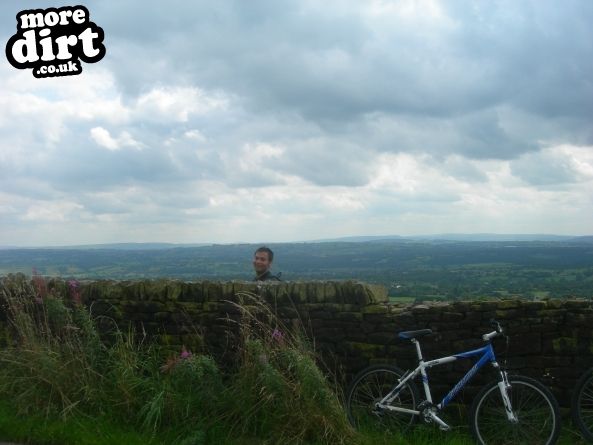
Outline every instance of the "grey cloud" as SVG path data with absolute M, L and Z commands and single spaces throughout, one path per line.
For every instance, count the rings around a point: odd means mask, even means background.
M 409 193 L 377 193 L 370 202 L 366 204 L 366 211 L 369 216 L 381 216 L 390 218 L 403 216 L 407 214 L 417 214 L 436 215 L 444 213 L 449 213 L 453 204 L 459 201 L 460 197 L 453 193 L 439 191 L 433 192 L 425 191 L 427 192 Z
M 576 143 L 591 140 L 590 118 L 593 113 L 593 88 L 588 80 L 593 74 L 590 21 L 593 14 L 586 2 L 572 1 L 561 7 L 545 1 L 533 6 L 504 1 L 482 10 L 483 4 L 474 3 L 472 8 L 456 8 L 456 4 L 444 3 L 456 26 L 442 29 L 414 29 L 396 17 L 392 27 L 372 29 L 360 13 L 361 3 L 345 3 L 343 12 L 313 3 L 258 1 L 246 5 L 240 1 L 228 3 L 172 1 L 165 10 L 160 2 L 91 2 L 88 6 L 94 20 L 106 30 L 107 57 L 100 63 L 112 69 L 130 104 L 138 95 L 162 84 L 195 85 L 210 91 L 222 91 L 235 96 L 254 126 L 269 114 L 293 113 L 317 124 L 336 148 L 343 144 L 341 134 L 366 115 L 385 114 L 411 128 L 389 144 L 399 150 L 458 153 L 475 158 L 512 158 L 537 148 L 533 142 L 547 137 L 546 127 L 561 117 L 563 127 L 572 127 L 565 135 Z M 522 109 L 546 121 L 528 133 L 509 135 L 487 111 L 500 106 Z M 229 121 L 222 118 L 221 132 L 227 132 Z M 361 137 L 373 139 L 366 131 Z M 159 132 L 167 131 L 165 122 Z M 19 10 L 15 1 L 10 7 Z
M 498 110 L 483 110 L 478 112 L 444 119 L 428 116 L 395 116 L 388 114 L 375 114 L 366 116 L 365 120 L 358 128 L 359 134 L 351 136 L 356 140 L 365 140 L 367 144 L 381 151 L 397 152 L 428 153 L 437 157 L 445 157 L 451 154 L 458 154 L 469 159 L 506 159 L 513 158 L 525 152 L 539 148 L 532 140 L 533 135 L 523 128 L 509 129 L 506 122 L 502 120 Z
M 429 167 L 468 183 L 486 183 L 487 177 L 472 160 L 507 159 L 514 175 L 537 187 L 560 188 L 580 180 L 573 164 L 541 149 L 562 144 L 593 144 L 593 27 L 593 3 L 587 0 L 520 2 L 441 2 L 448 20 L 428 24 L 429 12 L 414 20 L 393 16 L 370 20 L 362 12 L 369 2 L 263 1 L 195 2 L 172 0 L 165 5 L 155 0 L 122 2 L 89 0 L 90 17 L 105 30 L 107 55 L 94 69 L 114 75 L 115 87 L 104 87 L 104 94 L 122 97 L 129 113 L 118 120 L 95 116 L 91 122 L 71 111 L 61 111 L 64 121 L 42 113 L 55 105 L 52 88 L 59 80 L 40 81 L 22 92 L 40 96 L 49 104 L 42 110 L 19 109 L 19 113 L 3 113 L 0 125 L 0 187 L 23 205 L 30 200 L 82 202 L 90 215 L 107 214 L 130 221 L 153 220 L 188 220 L 186 209 L 204 209 L 211 195 L 243 193 L 245 188 L 264 195 L 270 186 L 288 185 L 294 176 L 302 179 L 319 194 L 328 186 L 363 187 L 372 177 L 377 155 L 386 152 L 419 154 Z M 359 214 L 396 215 L 407 212 L 446 212 L 458 196 L 423 183 L 415 194 L 372 192 Z M 154 89 L 190 87 L 229 101 L 226 106 L 202 113 L 190 110 L 185 118 L 164 115 L 157 102 L 143 108 L 137 105 L 142 95 Z M 105 128 L 113 137 L 126 133 L 141 144 L 142 151 L 129 146 L 113 152 L 100 147 L 88 135 L 93 127 Z M 33 3 L 11 0 L 0 3 L 0 35 L 8 37 L 16 30 L 15 13 Z M 328 210 L 308 203 L 312 198 L 304 192 L 294 212 L 322 214 Z M 253 159 L 249 148 L 266 143 L 281 150 L 275 155 Z M 131 188 L 139 189 L 145 196 L 110 196 Z M 55 1 L 43 0 L 33 7 L 56 7 Z M 208 218 L 217 219 L 220 208 L 209 208 Z M 197 129 L 203 137 L 193 139 L 183 136 Z M 61 137 L 48 137 L 59 128 Z M 218 190 L 208 189 L 207 183 L 215 183 Z
M 544 116 L 570 116 L 578 118 L 593 112 L 593 87 L 589 81 L 593 72 L 593 44 L 591 25 L 593 17 L 593 5 L 589 1 L 573 0 L 560 4 L 552 0 L 533 2 L 517 2 L 505 0 L 486 4 L 482 2 L 473 2 L 470 8 L 455 2 L 443 2 L 453 17 L 462 25 L 452 41 L 464 54 L 464 58 L 477 60 L 483 64 L 493 63 L 499 76 L 484 79 L 485 82 L 495 80 L 499 101 L 504 101 L 532 113 Z
M 128 147 L 115 151 L 108 150 L 97 145 L 88 135 L 89 127 L 71 126 L 56 148 L 48 149 L 38 145 L 27 148 L 32 151 L 36 149 L 44 155 L 12 161 L 13 173 L 9 174 L 12 178 L 19 177 L 25 181 L 33 180 L 47 183 L 55 190 L 64 192 L 75 191 L 108 190 L 114 187 L 139 183 L 159 183 L 176 182 L 187 179 L 195 174 L 185 161 L 175 165 L 167 154 L 161 147 L 161 143 L 155 143 L 144 147 L 140 150 Z
M 575 169 L 570 159 L 558 154 L 545 153 L 545 154 L 534 153 L 526 155 L 519 159 L 511 162 L 511 170 L 512 174 L 520 178 L 529 184 L 538 187 L 548 187 L 552 186 L 556 188 L 569 184 L 578 182 L 581 179 L 579 174 Z
M 512 158 L 524 152 L 536 149 L 537 145 L 527 136 L 522 140 L 511 137 L 502 126 L 498 115 L 495 110 L 486 110 L 481 112 L 465 116 L 457 121 L 456 127 L 460 130 L 459 133 L 461 137 L 458 146 L 453 148 L 453 151 L 474 159 L 482 159 L 486 158 L 495 159 L 507 159 Z
M 414 132 L 429 134 L 401 147 L 417 146 L 411 150 L 446 151 L 476 158 L 511 158 L 535 149 L 535 141 L 545 138 L 547 132 L 543 124 L 527 133 L 508 135 L 486 111 L 502 106 L 524 111 L 547 121 L 561 118 L 575 130 L 564 135 L 576 143 L 591 140 L 590 120 L 593 104 L 593 90 L 589 81 L 593 74 L 590 22 L 593 18 L 592 8 L 583 1 L 569 2 L 561 7 L 555 2 L 544 1 L 533 4 L 502 2 L 486 7 L 478 2 L 463 8 L 454 3 L 443 3 L 454 23 L 454 27 L 431 30 L 410 28 L 404 21 L 395 21 L 389 29 L 372 29 L 359 13 L 362 4 L 351 3 L 344 13 L 300 2 L 282 3 L 263 1 L 247 6 L 240 2 L 218 4 L 173 2 L 165 14 L 155 14 L 160 4 L 149 2 L 141 9 L 130 3 L 115 4 L 103 2 L 94 8 L 105 20 L 114 40 L 111 64 L 125 91 L 136 94 L 165 79 L 171 83 L 191 84 L 236 95 L 255 119 L 267 113 L 294 112 L 317 124 L 338 140 L 344 128 L 368 114 L 381 113 L 409 122 L 417 117 L 420 123 Z M 441 145 L 439 134 L 433 128 L 445 129 L 451 144 Z M 425 129 L 420 122 L 433 118 L 434 127 Z M 132 24 L 125 17 L 136 17 Z
M 267 163 L 272 169 L 290 174 L 297 175 L 317 185 L 326 186 L 338 185 L 355 187 L 364 185 L 368 182 L 371 172 L 368 166 L 373 154 L 363 146 L 358 146 L 344 140 L 319 138 L 310 140 L 294 141 L 290 146 L 288 151 L 280 158 L 267 161 Z

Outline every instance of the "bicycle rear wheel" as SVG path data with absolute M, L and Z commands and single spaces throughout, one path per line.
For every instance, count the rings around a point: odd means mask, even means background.
M 574 423 L 580 430 L 584 438 L 589 442 L 593 442 L 593 367 L 584 373 L 576 384 L 572 399 L 571 408 Z
M 497 382 L 486 385 L 474 400 L 470 413 L 470 425 L 472 432 L 478 443 L 487 445 L 492 444 L 502 445 L 503 444 L 550 445 L 556 443 L 560 430 L 560 420 L 558 404 L 554 397 L 548 389 L 536 380 L 522 376 L 509 376 L 509 381 L 511 388 L 507 390 L 515 416 L 519 419 L 515 424 L 508 419 Z
M 347 392 L 346 408 L 349 420 L 356 429 L 367 431 L 381 429 L 379 430 L 404 431 L 414 422 L 416 415 L 378 409 L 374 406 L 397 385 L 403 373 L 399 368 L 387 365 L 370 366 L 360 372 L 354 379 Z M 418 390 L 413 382 L 408 382 L 393 401 L 391 406 L 412 409 L 416 409 L 419 402 Z

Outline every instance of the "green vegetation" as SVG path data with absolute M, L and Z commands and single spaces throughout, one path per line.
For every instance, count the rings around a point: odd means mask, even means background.
M 41 445 L 57 444 L 64 445 L 111 445 L 115 444 L 138 445 L 159 445 L 163 443 L 167 443 L 168 439 L 165 435 L 159 436 L 138 432 L 120 423 L 116 423 L 111 419 L 102 416 L 88 417 L 78 415 L 65 418 L 32 413 L 25 416 L 17 414 L 15 405 L 3 399 L 0 403 L 0 438 L 20 443 L 31 443 Z
M 174 354 L 148 342 L 141 336 L 115 329 L 105 338 L 101 338 L 86 308 L 80 304 L 77 283 L 47 282 L 36 275 L 31 281 L 22 275 L 0 279 L 0 301 L 7 316 L 8 332 L 3 332 L 0 356 L 0 438 L 41 445 L 103 445 L 117 443 L 153 445 L 242 444 L 350 444 L 354 445 L 397 444 L 441 444 L 459 445 L 472 443 L 465 425 L 450 433 L 443 433 L 434 428 L 420 426 L 402 435 L 356 432 L 348 425 L 340 397 L 340 391 L 318 367 L 315 355 L 303 336 L 282 326 L 268 307 L 246 294 L 242 296 L 239 346 L 235 364 L 231 369 L 223 369 L 207 354 L 183 350 Z M 575 443 L 575 433 L 568 431 L 561 443 Z
M 281 272 L 284 280 L 330 280 L 355 279 L 386 286 L 392 298 L 413 300 L 486 298 L 505 296 L 520 296 L 528 298 L 551 298 L 571 296 L 590 297 L 593 284 L 593 245 L 589 239 L 578 241 L 523 241 L 505 242 L 499 241 L 445 242 L 410 240 L 388 240 L 363 242 L 290 243 L 271 245 L 276 254 L 274 270 Z M 30 274 L 34 267 L 41 275 L 70 277 L 80 279 L 116 279 L 171 278 L 186 280 L 252 280 L 251 258 L 256 245 L 242 244 L 192 247 L 159 248 L 109 249 L 0 249 L 0 275 L 19 272 Z
M 53 431 L 45 443 L 85 443 L 92 434 L 108 435 L 132 430 L 153 438 L 153 443 L 172 443 L 184 445 L 203 443 L 333 443 L 353 443 L 356 435 L 348 423 L 336 392 L 316 365 L 315 357 L 305 341 L 277 324 L 266 305 L 254 302 L 240 306 L 244 313 L 236 368 L 223 371 L 209 356 L 184 350 L 174 356 L 132 334 L 123 335 L 118 329 L 111 333 L 109 344 L 101 340 L 87 311 L 78 301 L 76 282 L 68 289 L 51 282 L 47 285 L 38 276 L 31 282 L 21 276 L 9 276 L 1 282 L 0 294 L 11 326 L 10 342 L 0 352 L 0 395 L 11 404 L 3 408 L 39 420 L 43 416 L 43 430 Z M 23 438 L 18 432 L 7 428 L 4 420 L 4 431 L 19 440 Z M 68 433 L 59 421 L 79 424 Z M 90 419 L 100 418 L 101 432 L 97 432 Z M 36 437 L 38 429 L 33 429 L 29 438 Z M 121 425 L 122 418 L 126 420 L 127 429 Z M 69 439 L 68 434 L 81 435 Z

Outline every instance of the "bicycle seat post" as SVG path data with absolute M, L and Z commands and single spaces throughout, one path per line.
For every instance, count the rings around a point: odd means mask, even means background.
M 411 342 L 415 344 L 417 355 L 419 363 L 423 363 L 423 359 L 421 350 L 420 343 L 417 339 L 413 338 L 412 337 Z

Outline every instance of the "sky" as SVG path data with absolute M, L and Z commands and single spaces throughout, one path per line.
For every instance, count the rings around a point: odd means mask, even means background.
M 104 30 L 105 56 L 96 63 L 83 62 L 80 75 L 36 79 L 30 69 L 17 69 L 0 56 L 0 245 L 43 246 L 128 242 L 215 243 L 299 241 L 359 235 L 413 235 L 443 233 L 487 233 L 593 235 L 593 3 L 589 0 L 364 0 L 223 0 L 217 1 L 85 0 L 91 21 Z M 1 0 L 0 7 L 0 38 L 4 46 L 17 31 L 16 14 L 23 10 L 75 5 L 56 1 Z

